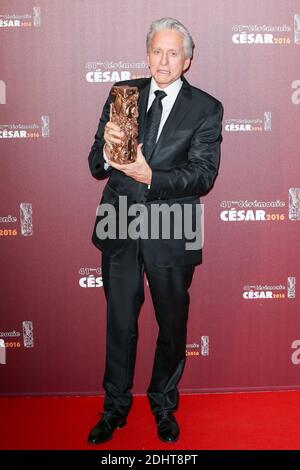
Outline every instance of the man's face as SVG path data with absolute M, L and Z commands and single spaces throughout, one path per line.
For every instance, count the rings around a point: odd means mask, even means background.
M 165 88 L 178 79 L 181 75 L 188 67 L 191 59 L 186 59 L 185 57 L 183 45 L 183 38 L 182 34 L 174 30 L 166 29 L 154 34 L 150 43 L 147 55 L 148 64 L 150 68 L 151 74 L 160 88 Z

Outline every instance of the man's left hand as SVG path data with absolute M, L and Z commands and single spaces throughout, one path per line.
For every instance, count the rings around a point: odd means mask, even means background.
M 152 175 L 152 171 L 150 167 L 146 161 L 144 156 L 141 150 L 143 144 L 139 144 L 137 148 L 137 158 L 135 162 L 126 164 L 117 164 L 116 162 L 109 160 L 108 163 L 114 168 L 123 172 L 128 176 L 140 182 L 148 185 L 151 184 Z

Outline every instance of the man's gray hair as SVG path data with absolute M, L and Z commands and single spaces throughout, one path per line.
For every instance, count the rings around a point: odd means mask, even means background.
M 148 32 L 146 41 L 147 51 L 148 51 L 150 46 L 151 40 L 154 34 L 165 29 L 169 29 L 174 30 L 180 32 L 183 36 L 183 45 L 185 54 L 185 58 L 192 58 L 193 50 L 195 46 L 191 35 L 187 29 L 182 23 L 175 19 L 168 17 L 167 17 L 156 20 L 151 24 L 149 32 Z

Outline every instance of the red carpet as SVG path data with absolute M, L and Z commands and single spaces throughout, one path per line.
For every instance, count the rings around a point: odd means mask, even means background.
M 153 416 L 151 415 L 146 397 L 135 397 L 133 407 L 126 427 L 116 431 L 113 439 L 102 446 L 89 446 L 86 442 L 88 431 L 98 421 L 97 413 L 101 409 L 102 399 L 91 397 L 0 398 L 0 414 L 1 418 L 0 449 L 76 449 L 119 450 L 160 449 L 167 450 L 178 449 L 211 450 L 240 449 L 245 450 L 300 449 L 300 391 L 286 392 L 243 393 L 199 395 L 182 395 L 180 409 L 176 415 L 181 428 L 181 437 L 177 443 L 169 445 L 157 440 Z

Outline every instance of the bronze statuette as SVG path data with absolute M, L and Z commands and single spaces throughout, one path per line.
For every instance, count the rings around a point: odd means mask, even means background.
M 112 94 L 112 102 L 110 106 L 110 121 L 118 125 L 124 133 L 125 137 L 120 144 L 112 144 L 112 152 L 111 160 L 112 160 L 120 164 L 132 163 L 136 160 L 137 150 L 138 122 L 137 123 L 138 113 L 138 87 L 122 86 L 113 86 L 111 94 Z

